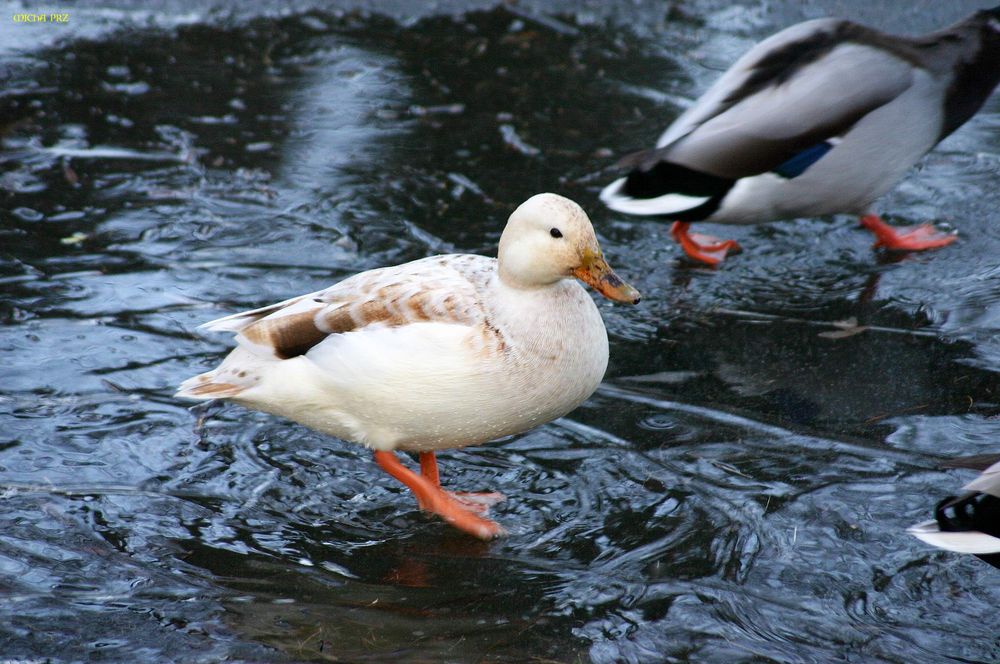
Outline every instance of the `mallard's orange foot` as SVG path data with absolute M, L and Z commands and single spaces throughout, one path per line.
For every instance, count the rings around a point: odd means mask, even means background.
M 886 223 L 877 215 L 865 215 L 860 218 L 861 225 L 873 233 L 876 238 L 873 248 L 884 248 L 891 251 L 917 251 L 943 247 L 955 241 L 957 237 L 955 234 L 943 233 L 929 224 L 893 227 Z
M 742 250 L 739 244 L 734 240 L 724 240 L 705 234 L 689 232 L 690 222 L 675 222 L 671 227 L 671 235 L 680 245 L 685 254 L 693 260 L 710 265 L 716 265 L 722 262 L 729 252 L 737 253 Z
M 507 532 L 498 524 L 473 512 L 485 513 L 489 506 L 479 501 L 479 508 L 471 508 L 464 505 L 461 498 L 441 489 L 436 483 L 427 477 L 416 473 L 403 466 L 393 452 L 377 450 L 374 454 L 376 461 L 385 471 L 408 487 L 414 494 L 420 509 L 437 515 L 453 526 L 480 539 L 490 540 Z M 424 457 L 425 452 L 421 457 L 421 471 L 430 474 L 431 457 Z M 436 462 L 433 473 L 436 477 Z

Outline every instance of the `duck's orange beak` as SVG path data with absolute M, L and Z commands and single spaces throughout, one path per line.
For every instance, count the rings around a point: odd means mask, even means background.
M 620 303 L 637 304 L 640 300 L 640 295 L 638 291 L 620 278 L 608 264 L 601 253 L 588 250 L 584 253 L 582 265 L 571 272 L 574 276 L 587 284 L 609 299 Z

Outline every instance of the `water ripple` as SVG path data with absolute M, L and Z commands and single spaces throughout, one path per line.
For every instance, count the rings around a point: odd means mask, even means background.
M 903 532 L 962 482 L 961 472 L 938 469 L 951 456 L 995 452 L 999 402 L 997 165 L 1000 106 L 993 100 L 879 204 L 893 222 L 933 221 L 959 230 L 959 241 L 944 250 L 895 260 L 871 253 L 870 237 L 845 217 L 709 230 L 739 240 L 747 250 L 716 271 L 683 264 L 665 223 L 622 217 L 599 206 L 596 195 L 616 154 L 647 144 L 737 53 L 773 29 L 826 7 L 779 2 L 768 12 L 698 0 L 668 10 L 656 3 L 614 2 L 559 12 L 532 2 L 475 12 L 463 1 L 394 21 L 414 8 L 386 4 L 386 13 L 287 10 L 244 21 L 197 17 L 117 27 L 129 39 L 106 38 L 111 19 L 14 58 L 0 48 L 0 66 L 12 79 L 0 96 L 3 148 L 0 152 L 0 501 L 0 584 L 8 600 L 0 609 L 4 656 L 66 660 L 539 661 L 995 661 L 1000 655 L 995 616 L 1000 599 L 991 567 L 925 548 Z M 608 379 L 595 396 L 568 417 L 511 439 L 440 455 L 443 484 L 452 489 L 502 491 L 508 498 L 492 512 L 511 534 L 493 543 L 474 541 L 419 512 L 410 493 L 378 470 L 368 451 L 236 406 L 187 407 L 171 397 L 180 380 L 215 364 L 232 342 L 194 330 L 204 320 L 325 286 L 357 271 L 446 251 L 492 253 L 509 210 L 541 189 L 577 198 L 590 214 L 610 261 L 645 294 L 638 308 L 599 303 L 612 340 Z M 965 12 L 965 3 L 937 4 L 926 12 L 884 12 L 893 29 Z

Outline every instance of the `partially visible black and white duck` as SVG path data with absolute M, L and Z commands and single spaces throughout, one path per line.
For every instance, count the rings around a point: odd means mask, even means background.
M 963 487 L 967 493 L 958 497 L 950 496 L 942 500 L 935 509 L 935 519 L 912 526 L 908 532 L 927 543 L 946 550 L 976 555 L 1000 569 L 1000 457 L 999 456 L 971 457 L 949 465 L 979 469 L 983 471 L 977 478 Z
M 895 250 L 919 250 L 943 246 L 956 239 L 927 225 L 893 228 L 869 211 L 870 204 L 893 187 L 914 163 L 977 112 L 1000 81 L 1000 11 L 1000 7 L 978 12 L 949 28 L 920 37 L 894 36 L 841 19 L 818 19 L 794 25 L 761 42 L 740 58 L 703 96 L 665 131 L 654 148 L 625 157 L 619 165 L 631 172 L 604 188 L 600 200 L 618 212 L 675 219 L 671 232 L 690 259 L 716 265 L 738 244 L 688 232 L 690 222 L 705 221 L 732 224 L 751 224 L 798 217 L 853 212 L 876 237 L 875 246 Z

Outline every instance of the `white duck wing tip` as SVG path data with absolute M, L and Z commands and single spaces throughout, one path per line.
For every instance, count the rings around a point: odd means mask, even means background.
M 995 537 L 978 531 L 941 531 L 936 521 L 931 520 L 914 525 L 907 529 L 908 533 L 928 544 L 952 552 L 977 555 L 984 555 L 1000 553 L 1000 538 Z
M 207 331 L 222 331 L 237 332 L 258 319 L 256 315 L 252 315 L 252 312 L 242 312 L 215 319 L 201 324 L 195 329 Z
M 241 331 L 258 320 L 279 312 L 283 314 L 296 313 L 302 308 L 301 302 L 309 302 L 309 307 L 314 307 L 313 300 L 327 291 L 317 291 L 312 293 L 291 298 L 277 303 L 254 309 L 235 313 L 203 323 L 196 328 L 200 330 L 237 332 Z

